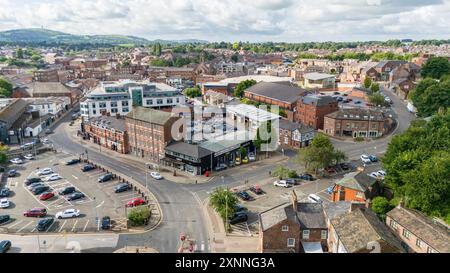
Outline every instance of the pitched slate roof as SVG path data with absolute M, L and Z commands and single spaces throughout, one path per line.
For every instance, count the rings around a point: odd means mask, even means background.
M 28 85 L 27 84 L 28 91 L 30 95 L 35 94 L 44 93 L 65 94 L 69 94 L 73 92 L 67 87 L 63 84 L 58 82 L 34 82 Z
M 301 99 L 303 104 L 315 105 L 319 107 L 333 103 L 337 103 L 336 99 L 331 96 L 323 96 L 313 95 L 310 95 L 306 96 Z
M 433 222 L 430 218 L 423 214 L 415 210 L 402 207 L 398 206 L 386 214 L 390 217 L 396 221 L 400 225 L 405 228 L 419 238 L 424 242 L 429 245 L 437 251 L 441 253 L 450 253 L 450 236 L 449 229 L 439 224 Z
M 386 120 L 386 118 L 383 113 L 382 111 L 373 110 L 369 110 L 360 108 L 344 108 L 334 112 L 326 115 L 326 117 L 342 120 L 369 120 L 369 117 L 374 117 L 370 120 L 372 121 L 382 121 Z
M 282 119 L 280 119 L 279 122 L 279 128 L 282 129 L 290 131 L 294 131 L 298 129 L 301 133 L 304 133 L 314 131 L 314 128 L 313 128 L 302 123 L 296 123 L 288 120 Z
M 361 172 L 354 172 L 346 175 L 342 179 L 337 182 L 336 183 L 336 184 L 344 187 L 347 188 L 353 189 L 361 192 L 365 192 L 370 187 L 374 185 L 377 181 L 377 180 L 369 176 L 365 173 Z
M 24 113 L 26 109 L 29 104 L 28 102 L 22 99 L 13 99 L 13 101 L 9 104 L 1 109 L 0 110 L 0 120 L 5 122 L 9 124 L 11 126 L 16 120 L 20 118 L 20 116 Z
M 312 72 L 314 73 L 308 73 L 304 75 L 304 79 L 305 78 L 309 80 L 313 80 L 315 81 L 317 80 L 321 80 L 335 77 L 335 75 L 328 74 L 324 73 Z
M 306 90 L 294 86 L 276 83 L 266 82 L 261 82 L 256 84 L 245 90 L 245 92 L 269 98 L 275 100 L 288 103 L 293 103 L 297 101 Z
M 126 117 L 130 119 L 134 119 L 154 124 L 163 125 L 164 125 L 173 117 L 172 113 L 163 111 L 155 110 L 150 108 L 140 107 L 135 107 L 131 112 L 126 115 Z

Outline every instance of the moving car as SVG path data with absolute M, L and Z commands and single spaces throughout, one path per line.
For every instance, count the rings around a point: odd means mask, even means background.
M 0 253 L 5 253 L 10 249 L 12 244 L 11 245 L 11 241 L 7 240 L 5 240 L 0 242 Z
M 273 185 L 279 187 L 283 187 L 287 188 L 291 186 L 284 180 L 279 180 L 281 181 L 276 181 L 272 184 L 275 184 Z
M 40 231 L 44 231 L 50 227 L 53 224 L 54 220 L 53 218 L 49 217 L 47 218 L 45 218 L 39 221 L 36 227 L 37 230 Z
M 43 169 L 42 169 L 36 172 L 37 175 L 41 176 L 48 175 L 53 173 L 53 170 L 50 168 L 45 168 Z
M 68 161 L 67 160 L 66 165 L 73 165 L 79 163 L 80 163 L 80 159 L 72 159 Z
M 98 178 L 98 182 L 100 183 L 109 181 L 113 179 L 113 175 L 110 173 L 108 173 Z
M 104 230 L 109 230 L 111 227 L 111 220 L 109 216 L 106 216 L 102 218 L 101 227 Z
M 55 173 L 53 174 L 52 174 L 44 178 L 44 181 L 56 181 L 62 179 L 62 178 L 59 174 Z
M 255 185 L 255 186 L 250 187 L 250 191 L 251 191 L 256 194 L 259 195 L 263 194 L 263 192 L 260 186 L 259 185 Z
M 0 197 L 9 197 L 10 193 L 11 193 L 9 189 L 7 188 L 4 188 L 0 189 Z
M 84 198 L 86 196 L 83 193 L 79 192 L 75 192 L 71 194 L 67 199 L 68 201 L 72 201 Z
M 83 166 L 81 170 L 83 171 L 81 172 L 85 172 L 95 169 L 95 166 L 91 165 L 92 164 L 88 164 L 84 166 Z
M 366 164 L 370 163 L 372 162 L 369 157 L 370 156 L 368 156 L 364 154 L 360 156 L 361 161 Z
M 0 215 L 0 224 L 2 224 L 6 223 L 10 221 L 10 216 L 8 215 Z
M 322 203 L 322 201 L 320 197 L 315 194 L 311 194 L 308 196 L 308 200 L 313 203 Z
M 8 199 L 7 198 L 4 198 L 0 199 L 0 208 L 8 208 L 10 205 L 10 203 Z
M 56 195 L 52 192 L 45 192 L 43 193 L 39 196 L 39 198 L 40 200 L 45 201 L 50 199 L 54 197 Z
M 248 216 L 246 212 L 238 212 L 233 215 L 233 216 L 229 218 L 229 223 L 233 225 L 236 224 L 243 222 L 246 222 L 248 220 Z
M 129 207 L 134 207 L 139 206 L 145 204 L 145 201 L 141 198 L 135 198 L 131 200 L 132 201 L 127 202 L 126 206 Z
M 131 186 L 125 183 L 123 183 L 118 185 L 114 188 L 114 192 L 117 193 L 123 192 L 127 191 L 131 189 Z
M 26 179 L 24 183 L 25 183 L 26 187 L 27 186 L 40 182 L 42 182 L 42 179 L 38 177 L 31 177 L 30 179 L 30 177 Z
M 11 159 L 10 162 L 14 164 L 23 164 L 23 161 L 19 158 L 13 158 L 15 159 Z
M 18 172 L 16 171 L 18 170 L 12 169 L 8 171 L 8 177 L 13 177 L 17 176 Z
M 25 159 L 30 160 L 34 160 L 34 156 L 32 154 L 28 154 L 24 156 Z
M 33 208 L 23 213 L 23 216 L 28 217 L 45 217 L 47 214 L 47 212 L 45 208 Z
M 47 186 L 39 186 L 37 187 L 36 187 L 31 190 L 34 195 L 42 194 L 43 193 L 49 190 L 50 188 Z
M 374 155 L 370 155 L 369 158 L 371 162 L 377 162 L 378 160 L 378 158 Z
M 163 179 L 163 177 L 160 173 L 156 172 L 151 172 L 150 174 L 152 178 L 157 179 L 155 180 L 159 180 Z
M 59 195 L 65 195 L 70 194 L 76 191 L 76 188 L 72 186 L 68 187 L 67 187 L 60 191 L 59 190 Z
M 67 210 L 56 213 L 55 217 L 58 219 L 72 218 L 79 217 L 80 215 L 80 211 L 76 209 L 67 209 Z
M 242 192 L 238 192 L 237 194 L 240 199 L 241 197 L 241 199 L 246 201 L 250 200 L 250 195 L 245 191 L 240 191 Z

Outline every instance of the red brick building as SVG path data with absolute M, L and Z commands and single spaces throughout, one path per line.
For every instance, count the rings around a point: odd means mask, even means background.
M 381 193 L 382 186 L 378 180 L 368 175 L 370 170 L 362 172 L 356 172 L 348 174 L 342 179 L 335 183 L 331 197 L 333 202 L 344 201 L 348 201 L 362 203 L 370 203 L 370 201 Z
M 324 119 L 326 115 L 335 112 L 339 110 L 338 103 L 332 96 L 326 96 L 311 95 L 300 98 L 297 102 L 294 117 L 294 122 L 300 122 L 304 124 L 312 127 L 317 130 L 324 128 Z
M 129 143 L 128 134 L 125 128 L 125 121 L 122 117 L 101 116 L 103 117 L 93 118 L 84 122 L 83 124 L 86 137 L 94 143 L 101 145 L 101 146 L 120 153 L 125 154 L 129 154 Z

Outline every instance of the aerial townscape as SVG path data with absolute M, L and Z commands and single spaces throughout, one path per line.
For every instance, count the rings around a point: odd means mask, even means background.
M 433 32 L 426 27 L 421 30 L 428 35 L 409 37 L 410 31 L 402 32 L 404 25 L 373 29 L 362 18 L 368 36 L 352 36 L 362 31 L 359 27 L 346 39 L 321 29 L 332 25 L 319 23 L 307 40 L 273 17 L 266 21 L 258 19 L 268 8 L 287 16 L 301 1 L 270 1 L 247 18 L 248 30 L 240 20 L 227 36 L 228 28 L 206 16 L 207 28 L 193 17 L 192 26 L 181 27 L 182 18 L 172 29 L 151 32 L 133 31 L 127 32 L 106 17 L 121 16 L 122 10 L 141 18 L 132 1 L 108 1 L 117 6 L 113 12 L 94 5 L 86 13 L 87 23 L 79 24 L 79 12 L 67 13 L 75 17 L 73 27 L 65 23 L 61 7 L 51 1 L 37 1 L 23 11 L 41 13 L 44 7 L 55 24 L 42 26 L 38 14 L 35 21 L 24 21 L 22 26 L 5 22 L 0 31 L 0 253 L 296 253 L 300 256 L 309 253 L 450 253 L 450 38 L 450 16 L 440 22 L 447 26 L 447 33 Z M 450 11 L 449 1 L 416 7 L 405 0 L 404 8 L 412 12 L 427 8 L 440 16 L 439 9 Z M 354 1 L 368 4 L 368 16 L 387 5 L 392 16 L 397 16 L 389 1 Z M 193 4 L 194 13 L 213 12 L 195 1 L 185 1 Z M 111 21 L 111 30 L 94 19 L 97 13 Z M 319 16 L 303 11 L 307 26 Z M 251 33 L 253 20 L 268 31 Z M 191 9 L 168 2 L 174 13 Z M 372 32 L 389 31 L 390 36 L 369 36 Z M 7 13 L 0 12 L 0 21 L 10 22 Z M 224 16 L 219 18 L 233 25 L 233 19 Z M 346 22 L 334 31 L 345 31 Z M 113 35 L 115 28 L 126 35 Z M 416 25 L 414 19 L 402 24 Z M 352 8 L 349 13 L 366 11 Z M 230 10 L 236 12 L 235 4 L 230 4 Z M 147 22 L 135 20 L 128 25 Z M 129 2 L 129 9 L 119 9 Z

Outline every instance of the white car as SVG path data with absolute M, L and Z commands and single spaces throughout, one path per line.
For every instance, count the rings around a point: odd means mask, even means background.
M 384 171 L 382 170 L 378 170 L 380 171 L 377 171 L 377 174 L 383 178 L 388 174 Z
M 19 158 L 15 158 L 9 161 L 12 163 L 15 164 L 23 164 L 23 161 Z
M 152 177 L 157 180 L 159 180 L 163 179 L 163 176 L 157 172 L 152 172 L 150 173 L 151 177 Z
M 46 138 L 41 142 L 44 144 L 48 144 L 51 142 Z
M 53 172 L 54 171 L 50 168 L 46 168 L 39 170 L 37 173 L 37 175 L 41 176 L 46 175 L 52 174 Z
M 62 179 L 62 177 L 58 174 L 56 173 L 54 173 L 48 176 L 43 179 L 45 181 L 54 181 Z
M 311 194 L 308 196 L 308 200 L 313 203 L 322 203 L 322 201 L 320 197 L 315 194 Z
M 273 184 L 274 186 L 288 188 L 290 186 L 289 183 L 286 182 L 288 181 L 282 180 L 278 181 L 275 181 Z
M 250 162 L 251 161 L 255 161 L 256 160 L 255 155 L 256 154 L 251 153 L 249 153 L 248 157 Z
M 68 218 L 72 218 L 79 217 L 80 215 L 80 211 L 76 209 L 67 209 L 67 210 L 56 213 L 55 217 L 58 219 Z
M 21 145 L 21 149 L 27 149 L 32 147 L 35 145 L 32 143 L 27 143 L 23 145 Z
M 360 159 L 361 159 L 363 163 L 367 164 L 371 163 L 371 161 L 369 157 L 369 156 L 362 154 L 364 155 L 361 155 Z
M 376 179 L 381 178 L 380 176 L 377 172 L 373 172 L 367 175 L 369 176 Z
M 8 199 L 6 198 L 2 198 L 4 199 L 0 199 L 0 208 L 8 208 L 10 205 L 10 203 Z
M 28 154 L 23 157 L 28 160 L 33 160 L 34 158 L 35 157 L 31 154 Z

